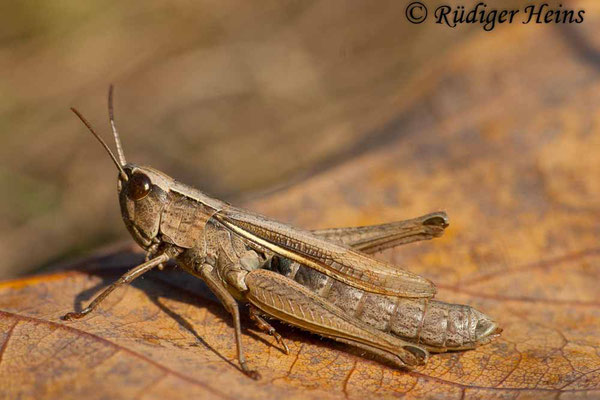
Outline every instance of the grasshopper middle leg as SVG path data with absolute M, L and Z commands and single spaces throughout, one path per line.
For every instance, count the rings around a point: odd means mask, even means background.
M 251 370 L 247 367 L 241 338 L 241 324 L 238 304 L 235 299 L 227 290 L 223 285 L 214 275 L 212 266 L 208 264 L 204 264 L 200 270 L 200 275 L 211 291 L 216 295 L 233 318 L 238 360 L 242 370 L 245 374 L 254 379 L 259 379 L 260 377 L 257 371 Z

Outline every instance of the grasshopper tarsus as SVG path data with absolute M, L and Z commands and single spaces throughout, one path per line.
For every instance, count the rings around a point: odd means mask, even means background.
M 250 369 L 247 365 L 245 359 L 240 359 L 238 355 L 238 360 L 240 364 L 241 369 L 244 374 L 254 380 L 260 380 L 261 376 L 259 372 L 255 370 Z
M 260 380 L 262 377 L 260 373 L 258 371 L 254 370 L 247 370 L 243 368 L 242 369 L 243 373 L 250 378 L 254 380 Z
M 61 319 L 65 321 L 71 321 L 83 318 L 96 308 L 92 304 L 79 312 L 70 312 L 62 316 Z
M 249 309 L 249 313 L 250 319 L 254 321 L 259 329 L 264 332 L 274 337 L 277 342 L 282 348 L 282 352 L 287 355 L 289 355 L 290 351 L 282 336 L 278 333 L 273 326 L 268 323 L 265 319 L 260 316 L 260 312 L 254 305 L 250 305 Z
M 283 347 L 282 352 L 283 350 L 284 354 L 289 355 L 290 353 L 289 347 L 287 345 L 281 336 L 276 332 L 274 334 L 275 340 Z
M 81 312 L 70 312 L 60 317 L 61 319 L 62 320 L 67 321 L 71 321 L 82 318 L 90 312 L 86 310 L 85 310 Z

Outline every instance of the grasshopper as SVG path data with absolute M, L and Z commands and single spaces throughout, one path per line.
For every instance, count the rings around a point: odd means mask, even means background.
M 493 340 L 501 331 L 493 319 L 469 306 L 431 300 L 436 292 L 434 284 L 425 278 L 370 256 L 375 252 L 399 245 L 440 236 L 449 223 L 445 212 L 432 213 L 415 219 L 371 226 L 306 231 L 233 206 L 177 181 L 156 169 L 127 162 L 114 121 L 112 85 L 108 97 L 109 120 L 115 141 L 118 158 L 77 109 L 71 108 L 110 155 L 118 171 L 118 193 L 123 220 L 131 236 L 146 251 L 146 261 L 130 270 L 102 292 L 82 312 L 70 312 L 62 317 L 65 321 L 82 318 L 91 312 L 113 291 L 155 268 L 162 269 L 166 261 L 173 260 L 187 272 L 203 280 L 232 316 L 239 364 L 244 373 L 257 380 L 259 374 L 247 366 L 242 341 L 239 302 L 248 304 L 250 317 L 259 329 L 273 336 L 285 353 L 290 353 L 287 345 L 267 320 L 272 318 L 368 351 L 400 367 L 409 368 L 426 363 L 430 352 L 470 349 Z

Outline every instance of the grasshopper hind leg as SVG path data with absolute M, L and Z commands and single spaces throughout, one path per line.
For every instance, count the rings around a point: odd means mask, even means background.
M 425 363 L 428 357 L 428 351 L 422 347 L 376 329 L 363 323 L 293 280 L 269 270 L 259 269 L 246 274 L 245 280 L 248 290 L 245 294 L 247 301 L 265 313 L 282 321 L 320 335 L 369 351 L 390 361 L 397 366 L 410 368 Z
M 399 368 L 413 369 L 413 365 L 409 365 L 402 361 L 398 361 L 398 357 L 392 355 L 388 352 L 375 347 L 358 342 L 337 337 L 330 337 L 333 339 L 338 341 L 367 351 L 389 362 L 393 365 Z M 427 351 L 420 346 L 414 345 L 412 346 L 408 345 L 404 349 L 412 353 L 419 362 L 418 365 L 425 364 L 429 355 Z

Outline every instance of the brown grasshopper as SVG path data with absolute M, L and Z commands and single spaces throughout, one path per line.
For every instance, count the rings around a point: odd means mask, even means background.
M 437 290 L 432 282 L 397 266 L 372 258 L 370 254 L 390 247 L 440 236 L 448 225 L 447 215 L 441 211 L 414 219 L 380 225 L 307 231 L 295 228 L 238 208 L 176 181 L 159 170 L 126 162 L 114 120 L 111 85 L 108 101 L 110 122 L 116 145 L 118 159 L 78 110 L 72 109 L 106 150 L 118 169 L 118 192 L 123 220 L 132 237 L 146 252 L 146 262 L 130 270 L 101 293 L 83 311 L 67 313 L 62 319 L 68 320 L 80 318 L 90 313 L 117 287 L 128 284 L 141 275 L 171 259 L 189 273 L 203 280 L 233 317 L 237 354 L 242 371 L 256 379 L 258 374 L 247 366 L 243 349 L 238 302 L 248 303 L 251 317 L 260 329 L 273 336 L 288 354 L 288 348 L 280 336 L 264 317 L 271 317 L 320 335 L 369 351 L 401 367 L 411 367 L 426 363 L 430 352 L 470 349 L 488 342 L 502 331 L 491 318 L 469 306 L 431 300 Z

